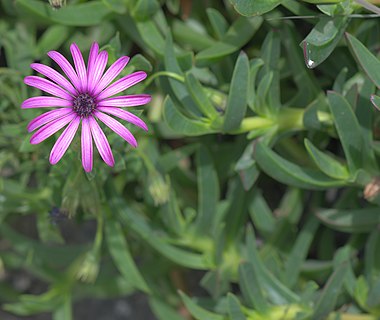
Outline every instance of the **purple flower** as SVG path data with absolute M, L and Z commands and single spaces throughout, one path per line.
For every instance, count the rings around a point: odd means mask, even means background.
M 114 166 L 114 159 L 111 149 L 106 137 L 98 123 L 99 120 L 128 142 L 133 147 L 137 147 L 137 141 L 128 129 L 110 115 L 114 116 L 131 123 L 147 131 L 147 126 L 140 118 L 121 108 L 147 104 L 151 99 L 150 95 L 144 94 L 112 97 L 146 78 L 146 73 L 141 71 L 130 74 L 112 83 L 128 63 L 130 57 L 124 56 L 120 58 L 105 72 L 108 56 L 106 51 L 99 52 L 99 47 L 97 43 L 93 43 L 88 58 L 87 69 L 82 55 L 77 45 L 73 43 L 70 48 L 74 63 L 75 70 L 65 57 L 56 51 L 49 51 L 48 56 L 57 63 L 67 77 L 67 79 L 58 72 L 48 66 L 37 63 L 31 64 L 31 68 L 48 78 L 47 79 L 36 76 L 27 76 L 23 81 L 28 85 L 40 89 L 52 96 L 41 96 L 29 98 L 22 103 L 22 108 L 38 108 L 55 107 L 55 109 L 42 114 L 31 121 L 27 128 L 29 132 L 39 129 L 32 136 L 30 140 L 31 144 L 37 144 L 43 141 L 64 127 L 66 127 L 52 148 L 49 160 L 52 165 L 57 164 L 68 148 L 76 133 L 77 129 L 81 126 L 81 140 L 82 162 L 85 171 L 90 172 L 93 166 L 93 139 L 101 157 L 107 165 Z

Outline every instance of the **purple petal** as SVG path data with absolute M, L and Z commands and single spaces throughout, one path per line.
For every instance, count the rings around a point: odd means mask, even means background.
M 108 84 L 112 82 L 117 76 L 122 71 L 129 61 L 130 57 L 124 56 L 120 58 L 115 62 L 114 62 L 106 72 L 100 81 L 96 86 L 94 90 L 93 94 L 96 95 L 101 92 L 104 88 L 106 88 Z
M 43 141 L 58 131 L 71 121 L 77 116 L 75 113 L 71 113 L 67 115 L 59 118 L 53 121 L 48 123 L 33 134 L 30 140 L 31 145 L 32 144 L 37 144 Z
M 123 107 L 138 106 L 146 104 L 150 102 L 151 100 L 151 96 L 146 94 L 143 94 L 139 95 L 134 95 L 120 96 L 103 100 L 98 103 L 98 106 L 111 107 L 113 106 L 118 107 Z
M 125 140 L 134 147 L 137 147 L 137 141 L 128 129 L 124 127 L 121 123 L 109 116 L 103 113 L 96 111 L 95 110 L 94 115 L 111 129 Z
M 58 97 L 69 100 L 73 100 L 70 94 L 66 91 L 54 83 L 46 79 L 40 77 L 34 76 L 28 76 L 24 78 L 24 83 L 30 86 L 34 87 Z
M 83 92 L 87 91 L 87 73 L 86 68 L 83 57 L 80 50 L 77 45 L 75 43 L 71 44 L 70 49 L 73 59 L 77 75 L 78 75 L 80 81 L 80 85 L 79 89 L 82 93 Z
M 92 93 L 95 87 L 101 78 L 106 67 L 108 59 L 108 54 L 106 51 L 102 51 L 98 56 L 96 59 L 94 66 L 89 70 L 88 75 L 88 90 L 91 94 Z
M 65 153 L 67 150 L 74 137 L 79 125 L 80 121 L 80 117 L 76 116 L 70 123 L 63 132 L 57 140 L 53 147 L 51 151 L 49 160 L 52 165 L 54 165 L 59 162 L 59 161 Z
M 112 152 L 110 146 L 104 133 L 97 122 L 96 121 L 93 117 L 88 117 L 92 135 L 100 155 L 106 164 L 112 167 L 114 166 L 114 160 Z
M 138 117 L 130 112 L 124 110 L 119 108 L 113 107 L 98 107 L 97 110 L 105 112 L 120 118 L 129 122 L 147 131 L 148 131 L 148 128 L 144 121 L 142 120 Z
M 98 100 L 102 100 L 109 97 L 114 95 L 132 86 L 145 79 L 147 75 L 144 71 L 139 71 L 131 74 L 120 79 L 111 85 L 99 94 L 97 98 Z
M 72 109 L 70 108 L 59 108 L 61 109 L 52 110 L 42 114 L 34 119 L 28 124 L 27 128 L 28 132 L 31 132 L 40 127 L 58 118 L 60 118 L 70 113 L 74 113 Z
M 48 56 L 57 63 L 64 72 L 68 77 L 74 86 L 75 88 L 79 89 L 81 84 L 79 79 L 71 64 L 68 61 L 63 55 L 56 51 L 50 51 L 49 53 L 48 51 Z
M 87 81 L 88 91 L 90 91 L 90 80 L 92 77 L 93 71 L 95 67 L 96 60 L 98 56 L 99 51 L 99 47 L 97 43 L 95 42 L 94 42 L 91 47 L 90 49 L 87 66 Z
M 31 66 L 31 68 L 50 79 L 68 91 L 73 95 L 77 95 L 77 91 L 69 81 L 59 73 L 55 70 L 48 66 L 38 63 L 33 63 L 29 66 Z
M 88 118 L 83 118 L 82 121 L 81 143 L 82 159 L 82 164 L 85 171 L 88 172 L 92 171 L 93 163 L 93 146 L 92 139 L 91 130 Z
M 47 96 L 37 96 L 39 97 L 34 97 L 26 99 L 23 103 L 22 102 L 21 108 L 25 109 L 32 108 L 56 107 L 70 107 L 72 106 L 72 102 L 68 100 Z

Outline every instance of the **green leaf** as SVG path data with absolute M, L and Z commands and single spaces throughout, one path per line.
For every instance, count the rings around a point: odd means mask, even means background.
M 236 11 L 245 16 L 250 16 L 261 15 L 272 10 L 280 4 L 284 0 L 254 0 L 256 1 L 248 0 L 230 0 L 231 3 L 234 7 Z
M 70 28 L 66 26 L 60 25 L 53 25 L 48 28 L 43 34 L 39 40 L 36 48 L 39 55 L 40 56 L 46 55 L 48 51 L 57 49 L 62 45 L 69 35 L 69 32 Z
M 358 233 L 369 232 L 373 230 L 380 223 L 380 219 L 379 208 L 374 207 L 374 208 L 357 209 L 349 210 L 342 210 L 332 209 L 324 210 L 317 212 L 317 217 L 325 224 L 331 228 L 339 231 L 351 233 Z
M 349 177 L 349 173 L 346 167 L 334 158 L 326 153 L 319 150 L 312 144 L 313 143 L 306 138 L 304 142 L 307 150 L 310 155 L 317 166 L 322 172 L 331 177 L 337 179 L 347 180 Z
M 124 277 L 128 281 L 144 292 L 148 292 L 150 291 L 144 279 L 140 273 L 133 259 L 131 254 L 120 224 L 115 220 L 111 219 L 107 219 L 105 227 L 106 238 L 109 251 L 113 259 L 115 264 L 119 271 Z
M 261 25 L 263 21 L 262 17 L 249 18 L 241 17 L 236 20 L 226 33 L 222 40 L 213 45 L 206 49 L 198 53 L 195 58 L 198 65 L 208 65 L 230 54 L 239 50 L 250 40 Z
M 191 72 L 188 72 L 185 77 L 185 82 L 191 96 L 196 103 L 200 111 L 207 117 L 212 120 L 217 117 L 219 117 L 219 113 L 218 113 L 206 94 L 201 84 L 200 83 Z
M 376 227 L 370 234 L 366 244 L 364 258 L 364 267 L 365 265 L 364 273 L 367 279 L 371 282 L 375 280 L 376 278 L 380 277 L 380 234 Z
M 37 17 L 44 19 L 52 23 L 56 23 L 69 26 L 92 26 L 100 24 L 107 15 L 111 13 L 110 8 L 105 5 L 102 1 L 94 1 L 83 3 L 69 5 L 57 10 L 53 10 L 46 0 L 45 3 L 35 0 L 16 0 L 16 6 L 31 13 Z
M 364 145 L 359 124 L 357 119 L 352 109 L 349 104 L 343 96 L 335 92 L 330 91 L 328 94 L 329 105 L 334 121 L 347 161 L 349 170 L 351 175 L 355 173 L 358 169 L 362 167 L 362 158 L 366 156 L 363 152 L 363 145 Z
M 157 0 L 137 0 L 130 13 L 131 13 L 132 17 L 139 21 L 144 20 L 146 20 L 156 13 L 160 6 Z
M 164 38 L 162 34 L 156 25 L 153 19 L 146 19 L 148 20 L 136 22 L 136 26 L 140 35 L 138 38 L 142 39 L 145 45 L 150 49 L 156 54 L 160 56 L 165 56 L 165 42 Z
M 343 35 L 348 23 L 348 17 L 339 17 L 327 18 L 323 17 L 304 40 L 302 43 L 304 51 L 304 57 L 306 64 L 308 68 L 314 68 L 326 60 L 335 48 Z
M 247 98 L 249 79 L 249 61 L 247 56 L 243 51 L 239 56 L 236 63 L 231 81 L 224 119 L 223 128 L 225 132 L 231 131 L 239 127 L 245 115 L 247 107 Z
M 311 189 L 321 189 L 343 185 L 344 185 L 344 182 L 330 178 L 319 171 L 303 167 L 290 162 L 287 160 L 281 157 L 262 143 L 258 143 L 256 147 L 255 158 L 262 170 L 275 179 L 283 183 L 302 188 Z
M 158 251 L 161 255 L 178 264 L 189 268 L 200 269 L 208 269 L 212 267 L 212 264 L 210 263 L 200 254 L 181 249 L 168 243 L 168 238 L 162 235 L 158 235 L 142 217 L 142 216 L 135 213 L 122 198 L 112 198 L 110 202 L 111 207 L 118 215 L 123 224 L 127 226 L 139 235 L 143 239 L 154 249 Z
M 72 320 L 72 303 L 70 295 L 66 294 L 65 295 L 64 302 L 55 310 L 54 311 L 52 317 L 53 320 Z
M 241 308 L 240 302 L 239 301 L 237 297 L 231 293 L 228 293 L 227 297 L 228 301 L 228 313 L 231 319 L 232 320 L 246 320 L 246 318 Z
M 333 274 L 329 278 L 329 279 L 324 287 L 322 292 L 314 308 L 313 320 L 321 320 L 326 319 L 326 316 L 332 311 L 333 311 L 338 298 L 338 294 L 340 291 L 344 281 L 346 273 L 348 269 L 348 263 L 343 263 L 340 267 L 335 270 Z
M 171 87 L 175 96 L 181 103 L 185 109 L 187 113 L 196 117 L 202 116 L 202 113 L 194 102 L 189 93 L 189 91 L 185 84 L 175 79 L 169 78 L 168 80 Z M 182 76 L 183 72 L 180 67 L 174 50 L 174 46 L 172 37 L 168 32 L 166 40 L 164 61 L 166 70 L 177 74 Z
M 156 297 L 150 297 L 149 302 L 149 304 L 152 310 L 159 320 L 183 320 L 183 319 L 179 314 L 177 310 L 176 310 L 172 307 L 164 302 L 160 300 Z
M 353 36 L 346 32 L 346 38 L 351 49 L 355 57 L 368 76 L 377 87 L 380 88 L 380 61 L 357 39 Z
M 196 219 L 196 229 L 200 234 L 204 234 L 210 231 L 210 227 L 213 223 L 213 222 L 217 208 L 217 204 L 219 199 L 219 186 L 218 177 L 210 153 L 205 146 L 201 145 L 197 153 L 197 171 L 198 193 L 198 211 Z
M 239 286 L 241 290 L 246 302 L 249 307 L 253 308 L 259 312 L 266 312 L 268 309 L 268 304 L 264 296 L 257 273 L 256 273 L 254 268 L 251 263 L 243 263 L 239 265 Z
M 298 279 L 301 269 L 301 267 L 308 254 L 310 247 L 312 241 L 319 225 L 319 221 L 315 217 L 311 216 L 307 222 L 300 231 L 298 236 L 286 261 L 285 265 L 285 269 L 284 280 L 288 287 L 293 287 L 296 283 Z
M 209 19 L 214 32 L 216 35 L 218 39 L 222 39 L 228 28 L 228 23 L 222 13 L 217 10 L 213 8 L 207 8 L 206 11 L 207 15 Z
M 167 97 L 164 102 L 164 118 L 170 128 L 176 132 L 182 134 L 186 136 L 196 136 L 213 133 L 214 131 L 211 129 L 209 124 L 205 122 L 188 118 L 179 111 L 178 107 L 173 103 L 170 97 Z
M 260 284 L 261 288 L 266 291 L 269 299 L 275 304 L 279 304 L 296 303 L 300 301 L 299 297 L 277 279 L 273 275 L 263 263 L 257 250 L 255 236 L 252 228 L 249 227 L 247 230 L 246 239 L 247 256 L 248 260 L 253 267 L 256 276 Z
M 179 293 L 186 307 L 190 313 L 195 319 L 200 320 L 225 320 L 225 318 L 221 315 L 211 312 L 199 306 L 190 298 L 184 293 L 180 291 L 179 292 Z
M 379 110 L 380 110 L 380 97 L 375 95 L 371 95 L 371 101 L 374 106 Z
M 253 195 L 249 207 L 249 213 L 252 220 L 256 229 L 258 230 L 261 235 L 265 236 L 269 236 L 274 231 L 275 225 L 275 219 L 267 203 L 259 190 L 256 190 Z

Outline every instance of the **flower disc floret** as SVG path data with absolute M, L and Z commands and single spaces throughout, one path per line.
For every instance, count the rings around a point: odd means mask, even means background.
M 73 99 L 73 109 L 76 113 L 78 115 L 82 118 L 87 117 L 93 114 L 93 112 L 96 108 L 96 102 L 94 98 L 90 95 L 87 93 L 81 93 Z

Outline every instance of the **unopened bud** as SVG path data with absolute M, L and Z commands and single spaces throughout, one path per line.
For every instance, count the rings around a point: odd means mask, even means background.
M 52 7 L 52 8 L 56 10 L 61 8 L 66 5 L 66 0 L 49 0 L 49 2 Z
M 364 191 L 364 197 L 367 201 L 368 200 L 372 199 L 378 196 L 380 192 L 380 177 L 376 177 L 372 179 L 371 182 L 366 185 Z

